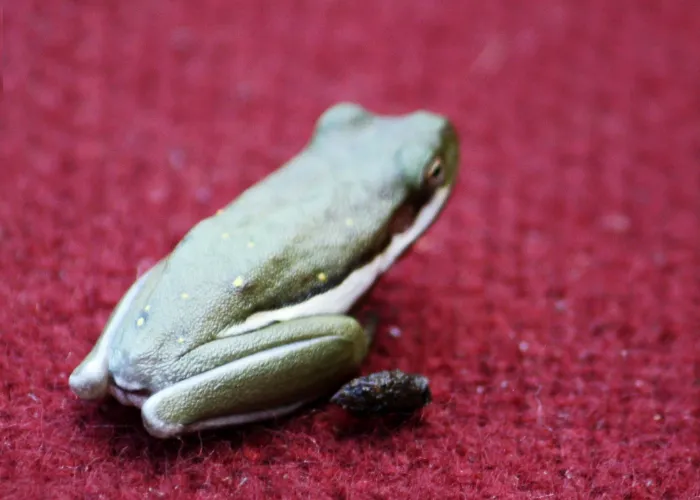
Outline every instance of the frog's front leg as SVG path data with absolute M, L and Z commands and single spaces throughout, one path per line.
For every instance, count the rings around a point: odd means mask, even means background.
M 157 437 L 165 438 L 199 430 L 239 424 L 276 417 L 292 412 L 303 404 L 332 393 L 355 374 L 367 353 L 368 339 L 362 326 L 351 317 L 330 315 L 302 318 L 274 324 L 249 333 L 224 337 L 193 350 L 178 361 L 185 370 L 189 367 L 207 366 L 211 368 L 153 394 L 142 406 L 143 421 L 148 432 Z
M 149 278 L 160 273 L 165 263 L 161 261 L 136 280 L 114 309 L 108 320 L 104 331 L 90 352 L 70 376 L 69 383 L 74 393 L 83 399 L 98 399 L 106 395 L 109 389 L 109 350 L 110 344 L 119 332 L 119 328 L 124 318 L 128 313 L 134 301 L 146 284 Z

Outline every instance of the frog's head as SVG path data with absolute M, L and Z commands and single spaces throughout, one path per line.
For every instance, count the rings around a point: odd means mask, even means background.
M 332 140 L 333 134 L 343 137 L 346 146 L 348 137 L 353 137 L 352 146 L 356 153 L 366 151 L 376 162 L 369 160 L 366 165 L 381 161 L 386 165 L 387 153 L 393 157 L 391 161 L 401 172 L 410 189 L 418 191 L 437 191 L 441 188 L 449 188 L 455 182 L 459 165 L 459 143 L 455 129 L 448 119 L 441 115 L 426 111 L 418 111 L 404 115 L 377 115 L 356 104 L 343 102 L 330 107 L 317 121 L 314 139 L 322 138 L 327 140 L 317 142 L 338 147 L 338 143 Z
M 402 115 L 375 115 L 359 105 L 350 103 L 340 103 L 328 109 L 317 122 L 312 145 L 323 150 L 322 154 L 340 163 L 346 161 L 353 162 L 351 169 L 355 180 L 369 181 L 363 183 L 368 194 L 389 208 L 385 224 L 390 238 L 406 232 L 399 240 L 405 240 L 401 247 L 407 246 L 421 234 L 435 219 L 443 207 L 457 178 L 459 166 L 459 142 L 455 128 L 445 116 L 422 110 Z M 373 215 L 378 218 L 377 203 L 369 202 L 367 206 L 374 205 Z

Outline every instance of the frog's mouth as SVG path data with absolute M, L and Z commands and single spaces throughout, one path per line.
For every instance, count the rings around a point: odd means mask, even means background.
M 128 406 L 134 406 L 140 408 L 142 405 L 154 392 L 135 365 L 122 350 L 116 350 L 108 363 L 107 376 L 108 384 L 107 391 L 116 399 L 121 403 Z
M 133 406 L 140 408 L 147 399 L 152 395 L 151 391 L 145 389 L 133 390 L 128 390 L 119 386 L 113 381 L 109 386 L 109 393 L 122 404 L 128 406 Z

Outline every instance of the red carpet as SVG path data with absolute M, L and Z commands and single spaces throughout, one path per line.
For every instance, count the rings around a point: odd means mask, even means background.
M 693 1 L 503 1 L 389 2 L 294 1 L 100 2 L 20 0 L 5 3 L 2 118 L 0 138 L 0 497 L 13 499 L 272 498 L 352 499 L 561 498 L 687 499 L 700 497 L 700 3 Z M 431 379 L 435 402 L 410 421 L 358 421 L 323 403 L 281 421 L 162 442 L 146 435 L 137 412 L 110 401 L 100 405 L 81 402 L 68 389 L 68 375 L 92 345 L 115 303 L 137 274 L 169 250 L 195 221 L 210 214 L 302 148 L 320 111 L 338 100 L 353 100 L 382 113 L 427 108 L 452 116 L 462 138 L 464 160 L 460 182 L 442 219 L 406 259 L 389 273 L 367 301 L 383 320 L 365 372 L 394 368 L 423 373 Z

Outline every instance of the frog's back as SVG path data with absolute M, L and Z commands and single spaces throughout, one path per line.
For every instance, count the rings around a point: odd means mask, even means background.
M 184 287 L 213 290 L 219 285 L 241 299 L 225 306 L 236 316 L 243 318 L 254 312 L 295 304 L 323 289 L 332 288 L 363 261 L 369 261 L 387 242 L 388 234 L 387 227 L 405 188 L 399 178 L 387 172 L 387 165 L 376 164 L 374 169 L 357 167 L 350 159 L 316 152 L 312 149 L 303 153 L 259 184 L 251 188 L 217 214 L 197 224 L 168 258 L 168 265 L 162 280 L 169 288 Z M 182 273 L 185 269 L 197 272 Z M 383 168 L 385 175 L 378 175 Z
M 336 288 L 355 270 L 372 262 L 389 245 L 401 207 L 413 204 L 414 177 L 420 178 L 424 163 L 439 145 L 445 120 L 435 115 L 423 116 L 415 123 L 406 118 L 380 120 L 365 112 L 357 114 L 356 110 L 347 117 L 333 115 L 322 118 L 310 145 L 283 167 L 244 193 L 217 214 L 197 224 L 167 258 L 151 281 L 148 297 L 143 297 L 141 306 L 148 308 L 154 331 L 169 331 L 168 336 L 182 335 L 187 345 L 190 339 L 196 344 L 248 319 L 253 315 L 296 305 Z M 359 289 L 365 289 L 378 273 L 375 269 Z M 418 164 L 419 169 L 406 169 L 406 162 Z M 414 152 L 402 160 L 407 147 Z M 195 339 L 191 334 L 193 330 L 199 332 Z

